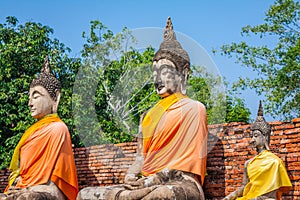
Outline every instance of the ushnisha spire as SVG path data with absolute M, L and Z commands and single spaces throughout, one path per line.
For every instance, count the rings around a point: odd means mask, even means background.
M 176 36 L 174 31 L 173 29 L 173 25 L 170 17 L 168 17 L 166 25 L 164 32 L 164 39 L 165 41 L 170 40 L 176 40 Z
M 55 77 L 51 72 L 48 55 L 46 55 L 43 65 L 41 69 L 41 72 L 35 80 L 34 78 L 30 85 L 30 88 L 32 88 L 36 86 L 41 86 L 45 88 L 49 93 L 52 99 L 56 101 L 56 93 L 57 91 L 61 91 L 61 84 L 59 80 L 55 78 Z
M 43 65 L 41 69 L 41 73 L 51 73 L 49 61 L 49 59 L 48 55 L 46 55 L 44 61 Z
M 190 69 L 190 60 L 188 55 L 186 51 L 182 48 L 181 44 L 177 41 L 175 33 L 173 29 L 173 25 L 170 17 L 168 17 L 166 24 L 166 26 L 164 32 L 164 37 L 159 49 L 156 53 L 153 59 L 153 61 L 157 61 L 164 58 L 172 61 L 176 66 L 179 70 L 184 70 L 182 69 L 186 68 Z
M 259 103 L 259 107 L 257 116 L 262 116 L 263 118 L 263 112 L 262 103 L 260 99 Z
M 250 130 L 252 131 L 257 130 L 261 131 L 265 137 L 266 137 L 268 142 L 269 142 L 270 135 L 271 131 L 271 126 L 266 122 L 264 117 L 263 114 L 263 110 L 262 103 L 260 100 L 259 105 L 256 121 L 250 126 Z

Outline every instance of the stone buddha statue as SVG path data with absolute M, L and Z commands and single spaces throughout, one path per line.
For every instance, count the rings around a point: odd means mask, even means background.
M 9 183 L 5 191 L 1 198 L 6 200 L 15 199 L 56 199 L 60 200 L 67 199 L 76 199 L 78 191 L 78 187 L 75 163 L 72 148 L 72 144 L 70 134 L 66 125 L 59 117 L 57 113 L 61 90 L 61 85 L 59 80 L 51 73 L 48 56 L 46 56 L 41 72 L 35 80 L 31 81 L 29 93 L 29 105 L 31 116 L 38 120 L 31 126 L 30 126 L 22 136 L 14 151 L 10 166 L 12 171 L 9 177 Z
M 123 185 L 113 186 L 104 188 L 96 187 L 85 188 L 81 190 L 78 196 L 78 200 L 83 199 L 137 199 L 150 200 L 165 199 L 198 200 L 205 199 L 202 187 L 204 181 L 206 169 L 207 147 L 207 119 L 205 106 L 201 103 L 191 99 L 186 96 L 186 85 L 190 70 L 190 60 L 188 55 L 176 38 L 170 17 L 168 18 L 164 34 L 164 39 L 160 46 L 153 59 L 153 70 L 154 84 L 157 94 L 162 98 L 159 102 L 141 117 L 136 159 L 132 166 L 128 169 Z
M 265 120 L 263 116 L 263 111 L 261 102 L 260 102 L 257 116 L 256 120 L 250 127 L 250 133 L 252 138 L 251 143 L 258 153 L 259 154 L 244 163 L 244 174 L 243 179 L 242 186 L 224 198 L 226 200 L 239 199 L 237 200 L 260 199 L 281 199 L 282 192 L 286 192 L 291 189 L 291 183 L 285 168 L 284 164 L 281 159 L 271 152 L 269 146 L 271 127 Z

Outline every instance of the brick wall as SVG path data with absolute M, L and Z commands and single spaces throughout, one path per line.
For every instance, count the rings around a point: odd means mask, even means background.
M 241 185 L 243 173 L 243 165 L 246 160 L 254 156 L 256 152 L 254 152 L 249 144 L 250 138 L 249 134 L 250 132 L 248 124 L 240 123 L 227 123 L 229 124 L 209 125 L 209 132 L 208 149 L 209 151 L 207 163 L 207 176 L 205 180 L 204 188 L 205 194 L 207 199 L 221 199 Z M 123 183 L 123 181 L 126 171 L 135 158 L 136 146 L 136 142 L 128 142 L 130 143 L 112 144 L 108 144 L 82 148 L 75 148 L 74 151 L 80 188 L 81 189 L 88 186 L 103 186 Z M 285 194 L 283 199 L 289 200 L 296 199 L 300 199 L 300 118 L 296 118 L 290 122 L 271 122 L 272 128 L 272 132 L 270 144 L 271 151 L 280 157 L 284 162 L 294 188 L 289 193 Z M 0 172 L 0 190 L 3 191 L 7 183 L 7 177 L 9 173 L 6 169 Z

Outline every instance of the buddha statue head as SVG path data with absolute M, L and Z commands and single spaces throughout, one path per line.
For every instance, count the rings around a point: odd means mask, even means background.
M 154 85 L 157 93 L 163 98 L 177 92 L 184 94 L 186 93 L 186 85 L 190 70 L 190 60 L 188 55 L 186 51 L 182 47 L 180 43 L 176 39 L 176 37 L 170 17 L 168 17 L 166 25 L 164 32 L 164 39 L 160 46 L 159 50 L 155 54 L 153 60 L 153 67 Z
M 263 110 L 261 101 L 260 100 L 259 107 L 257 117 L 255 122 L 251 124 L 250 129 L 252 140 L 251 142 L 256 149 L 260 152 L 260 151 L 265 149 L 269 150 L 269 146 L 271 130 L 271 126 L 265 120 L 263 116 Z
M 52 114 L 57 112 L 61 91 L 61 85 L 60 81 L 56 79 L 54 75 L 51 72 L 48 55 L 46 56 L 42 67 L 41 72 L 36 79 L 33 80 L 30 85 L 29 97 L 29 101 L 28 103 L 32 117 L 35 118 L 39 119 L 49 114 Z

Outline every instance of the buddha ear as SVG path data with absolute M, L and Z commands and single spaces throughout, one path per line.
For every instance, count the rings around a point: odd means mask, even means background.
M 264 137 L 263 136 L 265 145 L 266 150 L 270 150 L 267 139 Z
M 185 96 L 186 92 L 186 88 L 187 82 L 189 75 L 189 69 L 186 67 L 185 67 L 182 72 L 181 86 L 181 90 L 182 94 L 184 94 Z
M 55 91 L 56 95 L 56 101 L 55 99 L 52 111 L 53 113 L 57 113 L 59 103 L 61 95 L 61 92 L 58 90 Z
M 265 146 L 267 150 L 270 150 L 269 146 L 266 141 Z

